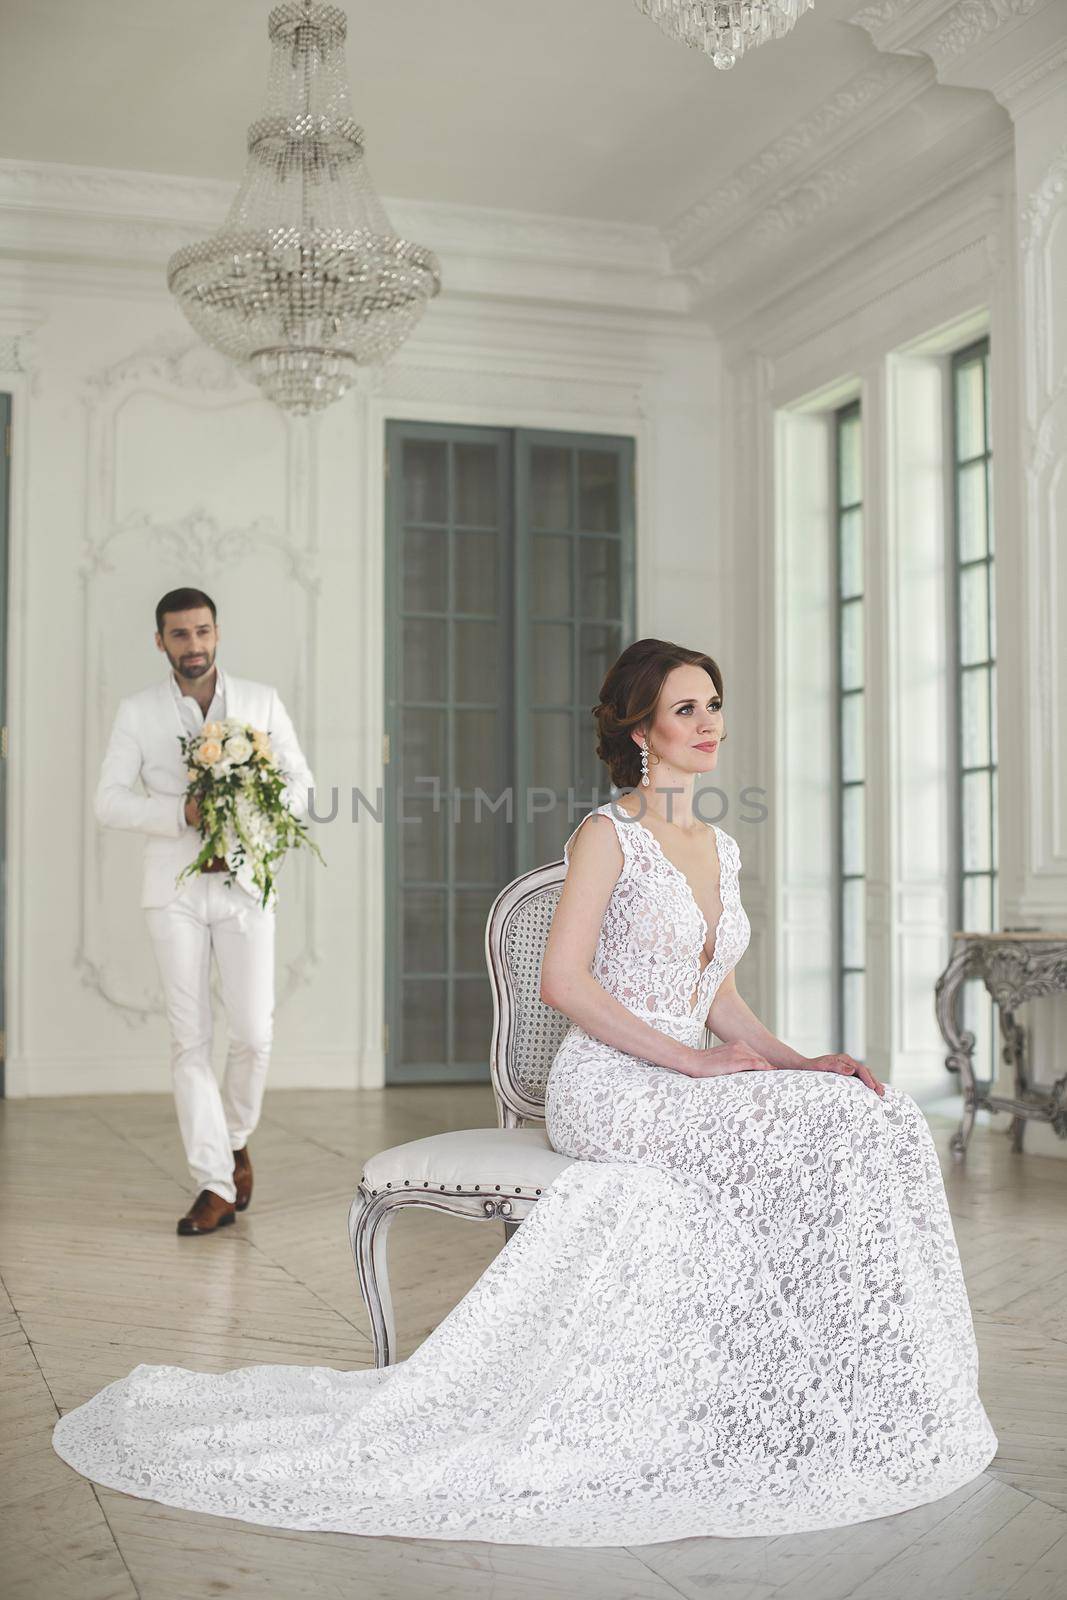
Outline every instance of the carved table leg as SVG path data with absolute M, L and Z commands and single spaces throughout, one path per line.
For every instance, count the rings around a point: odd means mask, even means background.
M 959 996 L 962 985 L 968 974 L 969 952 L 962 946 L 954 954 L 946 970 L 938 980 L 935 992 L 936 1014 L 941 1033 L 948 1047 L 945 1067 L 960 1074 L 964 1105 L 960 1125 L 950 1140 L 950 1150 L 958 1159 L 963 1157 L 974 1126 L 977 1106 L 976 1085 L 973 1068 L 974 1034 L 960 1027 L 959 1012 Z
M 1029 1091 L 1025 1054 L 1026 1049 L 1025 1030 L 1016 1020 L 1013 1012 L 1003 1005 L 999 1010 L 1000 1027 L 1003 1039 L 1003 1061 L 1013 1069 L 1014 1094 L 1017 1101 L 1025 1100 Z M 1012 1151 L 1022 1153 L 1026 1116 L 1013 1116 L 1008 1130 Z

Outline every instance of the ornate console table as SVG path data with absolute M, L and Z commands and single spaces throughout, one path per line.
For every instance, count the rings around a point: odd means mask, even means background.
M 948 966 L 938 980 L 935 991 L 937 1019 L 948 1049 L 945 1066 L 960 1073 L 965 1106 L 960 1126 L 950 1142 L 953 1155 L 963 1157 L 979 1109 L 1010 1112 L 1013 1120 L 1009 1131 L 1013 1150 L 1022 1151 L 1025 1124 L 1028 1118 L 1051 1123 L 1056 1134 L 1067 1139 L 1067 1075 L 1058 1078 L 1046 1092 L 1033 1089 L 1028 1079 L 1024 1028 L 1015 1020 L 1015 1008 L 1030 999 L 1058 992 L 1067 993 L 1067 933 L 1028 931 L 985 933 L 956 932 L 953 936 L 956 946 Z M 973 1065 L 974 1035 L 960 1026 L 958 999 L 963 982 L 979 976 L 998 1007 L 1004 1061 L 1014 1068 L 1014 1096 L 992 1095 L 993 1080 L 976 1080 Z

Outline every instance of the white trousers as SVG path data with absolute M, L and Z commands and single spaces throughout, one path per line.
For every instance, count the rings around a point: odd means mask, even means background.
M 259 1120 L 273 1033 L 275 907 L 264 909 L 240 886 L 227 887 L 224 874 L 201 874 L 184 882 L 176 899 L 166 906 L 144 908 L 162 981 L 171 1033 L 172 1081 L 180 1130 L 195 1190 L 209 1189 L 234 1201 L 233 1152 L 242 1148 Z M 228 1036 L 228 1051 L 221 1090 L 212 1066 L 212 1021 L 209 960 L 213 949 L 217 961 Z

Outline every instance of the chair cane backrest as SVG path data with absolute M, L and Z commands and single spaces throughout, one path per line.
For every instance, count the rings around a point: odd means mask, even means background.
M 529 1121 L 543 1122 L 545 1090 L 550 1066 L 571 1020 L 540 998 L 541 968 L 549 931 L 566 872 L 566 863 L 562 858 L 521 875 L 502 890 L 491 907 L 486 926 L 485 947 L 494 1007 L 490 1068 L 500 1127 L 520 1127 Z

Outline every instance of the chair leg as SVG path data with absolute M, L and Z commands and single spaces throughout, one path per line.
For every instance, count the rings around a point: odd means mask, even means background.
M 504 1220 L 505 1245 L 521 1225 L 520 1220 Z
M 360 1187 L 353 1201 L 349 1215 L 349 1234 L 361 1293 L 370 1319 L 375 1368 L 384 1368 L 396 1360 L 396 1332 L 388 1274 L 386 1252 L 388 1231 L 397 1209 L 391 1195 L 370 1196 Z

